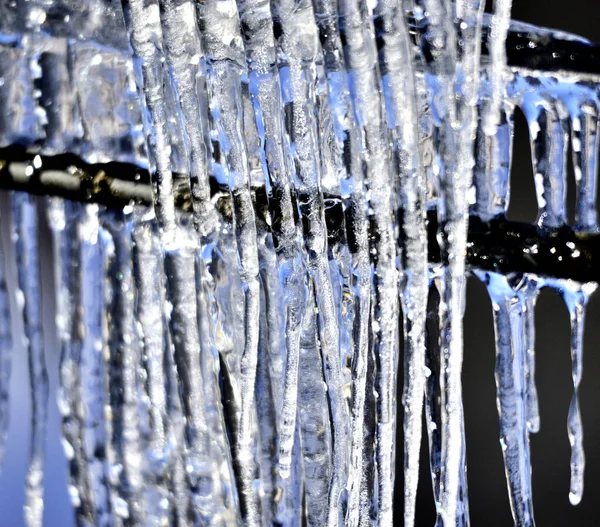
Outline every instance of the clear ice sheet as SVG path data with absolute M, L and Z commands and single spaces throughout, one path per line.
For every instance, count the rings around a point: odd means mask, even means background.
M 59 401 L 72 504 L 78 525 L 170 524 L 389 525 L 403 517 L 405 525 L 414 525 L 423 413 L 425 409 L 437 524 L 469 525 L 461 378 L 467 217 L 471 213 L 486 221 L 505 218 L 509 201 L 514 109 L 522 108 L 528 123 L 541 229 L 560 229 L 566 225 L 566 167 L 570 141 L 577 189 L 574 229 L 583 235 L 597 233 L 598 81 L 588 76 L 508 68 L 503 47 L 510 21 L 511 0 L 495 0 L 493 17 L 482 18 L 482 1 L 462 0 L 451 6 L 439 0 L 400 1 L 262 0 L 124 0 L 121 5 L 96 0 L 78 8 L 69 2 L 17 2 L 17 8 L 0 5 L 0 145 L 32 146 L 41 154 L 74 153 L 90 163 L 120 161 L 151 169 L 154 207 L 132 205 L 120 210 L 49 197 L 44 204 L 52 233 L 58 334 L 61 348 Z M 535 301 L 542 286 L 562 294 L 571 317 L 574 397 L 567 418 L 572 451 L 570 501 L 577 505 L 583 493 L 584 455 L 578 393 L 582 371 L 582 340 L 585 309 L 595 284 L 473 270 L 488 285 L 496 331 L 498 405 L 506 474 L 515 524 L 534 525 L 528 436 L 540 427 L 535 375 Z M 23 272 L 25 259 L 37 260 L 38 202 L 15 192 L 12 217 L 29 348 L 34 412 L 27 512 L 29 525 L 40 525 L 46 388 L 39 324 L 39 276 Z M 0 272 L 0 443 L 5 434 L 10 332 L 7 296 Z M 445 266 L 428 266 L 426 212 L 437 209 Z M 404 405 L 404 480 L 395 474 L 397 398 Z M 426 30 L 420 46 L 410 37 L 406 8 Z M 190 209 L 179 212 L 172 197 L 182 189 L 192 197 Z M 482 23 L 491 25 L 487 57 L 480 57 Z M 404 390 L 397 394 L 399 359 L 405 362 Z M 394 492 L 404 493 L 404 513 L 394 510 Z

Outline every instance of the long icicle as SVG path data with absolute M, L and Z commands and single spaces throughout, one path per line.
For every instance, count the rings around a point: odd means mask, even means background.
M 45 438 L 46 434 L 48 394 L 49 390 L 43 339 L 41 311 L 38 228 L 38 210 L 36 197 L 24 193 L 16 192 L 11 195 L 13 236 L 17 261 L 18 281 L 18 304 L 22 311 L 26 345 L 28 349 L 28 360 L 32 410 L 31 425 L 31 449 L 26 481 L 25 519 L 29 527 L 38 527 L 42 525 L 43 516 L 44 468 Z
M 134 56 L 140 65 L 141 77 L 137 79 L 139 90 L 143 93 L 150 117 L 147 133 L 151 159 L 156 167 L 152 173 L 154 206 L 164 251 L 167 293 L 173 307 L 170 323 L 178 375 L 182 386 L 183 406 L 186 418 L 186 471 L 189 483 L 195 493 L 207 492 L 205 486 L 211 487 L 214 476 L 210 461 L 206 457 L 206 432 L 204 418 L 204 405 L 203 384 L 198 353 L 200 348 L 197 321 L 197 304 L 195 298 L 195 282 L 194 251 L 196 245 L 176 222 L 172 172 L 170 166 L 170 148 L 167 126 L 167 111 L 163 85 L 162 48 L 162 31 L 158 4 L 154 2 L 146 3 L 139 0 L 123 0 L 125 19 Z M 196 513 L 202 515 L 201 506 L 196 507 Z
M 315 285 L 315 293 L 319 314 L 318 329 L 327 387 L 327 394 L 332 420 L 332 441 L 333 445 L 331 482 L 329 490 L 328 525 L 337 525 L 340 521 L 340 499 L 346 482 L 348 422 L 347 406 L 343 391 L 341 371 L 339 330 L 334 301 L 334 297 L 328 261 L 327 229 L 324 216 L 324 206 L 320 183 L 320 176 L 319 147 L 316 135 L 316 63 L 320 51 L 312 6 L 308 0 L 301 0 L 300 4 L 289 0 L 282 0 L 274 6 L 274 17 L 280 24 L 281 32 L 278 42 L 278 48 L 287 60 L 289 67 L 282 77 L 282 91 L 288 96 L 284 102 L 291 112 L 289 131 L 295 166 L 295 187 L 298 205 L 304 228 L 304 237 L 310 275 Z
M 7 289 L 5 264 L 5 254 L 2 242 L 0 240 L 0 472 L 1 474 L 5 453 L 5 445 L 10 422 L 10 383 L 12 364 L 12 349 L 13 345 L 12 338 L 11 316 L 9 306 L 9 301 Z
M 490 84 L 490 101 L 485 105 L 482 117 L 482 126 L 486 135 L 491 136 L 496 135 L 498 126 L 500 123 L 501 111 L 506 92 L 505 86 L 506 64 L 506 39 L 510 22 L 512 0 L 494 0 L 494 10 L 489 30 L 488 43 L 490 62 L 488 70 L 488 76 Z
M 309 294 L 307 310 L 303 323 L 299 362 L 298 413 L 298 425 L 302 432 L 302 450 L 304 466 L 304 511 L 303 515 L 308 526 L 319 527 L 326 525 L 328 516 L 328 488 L 330 484 L 332 444 L 330 414 L 327 407 L 327 396 L 324 383 L 324 373 L 319 355 L 316 307 L 313 287 L 311 285 Z
M 69 493 L 78 524 L 83 524 L 93 518 L 95 513 L 94 496 L 90 485 L 89 472 L 84 451 L 84 418 L 81 407 L 81 377 L 80 368 L 81 346 L 80 322 L 81 314 L 77 308 L 80 301 L 81 275 L 78 271 L 81 260 L 81 253 L 78 223 L 82 217 L 83 209 L 82 205 L 64 200 L 60 198 L 53 197 L 47 199 L 47 211 L 48 221 L 53 237 L 53 256 L 55 275 L 56 303 L 56 326 L 61 347 L 60 370 L 60 384 L 58 398 L 58 404 L 62 417 L 62 430 L 65 452 L 69 465 L 70 478 Z
M 250 188 L 250 181 L 246 148 L 242 134 L 243 124 L 241 90 L 241 76 L 246 73 L 245 62 L 241 39 L 239 18 L 234 0 L 210 0 L 198 8 L 202 26 L 201 33 L 209 61 L 208 65 L 207 78 L 212 114 L 219 133 L 229 172 L 229 187 L 233 208 L 234 227 L 237 241 L 239 271 L 243 289 L 244 305 L 243 311 L 244 331 L 244 346 L 240 363 L 240 405 L 238 419 L 237 437 L 233 438 L 234 464 L 238 479 L 240 503 L 244 520 L 250 525 L 259 525 L 261 515 L 259 499 L 255 481 L 257 468 L 253 453 L 255 386 L 258 352 L 260 302 L 259 267 L 256 223 Z
M 456 5 L 456 21 L 453 15 L 453 6 L 436 0 L 424 0 L 430 23 L 427 38 L 434 61 L 432 65 L 441 93 L 434 100 L 435 110 L 441 121 L 443 167 L 442 186 L 442 199 L 438 207 L 438 219 L 442 228 L 440 235 L 448 262 L 442 277 L 441 327 L 442 351 L 442 372 L 440 376 L 442 391 L 442 464 L 439 511 L 443 522 L 454 523 L 462 513 L 460 504 L 466 501 L 465 489 L 460 493 L 465 455 L 461 376 L 463 352 L 462 320 L 466 293 L 465 262 L 468 209 L 467 194 L 472 182 L 473 168 L 473 139 L 476 126 L 476 109 L 479 81 L 479 62 L 481 42 L 481 25 L 484 3 L 477 0 L 460 0 Z M 456 26 L 461 30 L 461 52 L 456 56 L 457 35 Z
M 535 380 L 535 307 L 538 295 L 543 283 L 535 275 L 527 275 L 523 277 L 522 295 L 523 311 L 525 319 L 525 352 L 526 356 L 525 369 L 525 392 L 527 412 L 527 428 L 530 433 L 537 433 L 540 428 L 540 420 L 538 396 Z
M 134 272 L 137 287 L 136 302 L 136 317 L 138 322 L 146 372 L 146 382 L 149 401 L 149 430 L 145 455 L 145 460 L 149 467 L 143 473 L 149 481 L 142 497 L 148 523 L 159 524 L 169 523 L 169 508 L 164 505 L 165 501 L 183 493 L 188 489 L 178 489 L 171 496 L 167 484 L 169 462 L 174 464 L 178 461 L 169 459 L 170 450 L 175 450 L 178 445 L 172 445 L 168 436 L 167 392 L 165 378 L 165 352 L 168 348 L 165 344 L 165 327 L 163 314 L 164 296 L 160 270 L 161 259 L 158 243 L 154 238 L 155 231 L 152 227 L 152 216 L 146 212 L 146 218 L 141 210 L 135 210 L 136 221 L 132 231 Z M 186 503 L 174 502 L 175 509 L 179 519 L 185 518 Z
M 362 146 L 360 141 L 361 129 L 356 126 L 350 94 L 350 86 L 339 23 L 339 12 L 337 2 L 330 0 L 313 0 L 315 17 L 323 50 L 323 64 L 328 90 L 333 129 L 335 133 L 335 150 L 344 152 L 346 165 L 340 170 L 339 187 L 334 188 L 342 198 L 347 239 L 352 261 L 350 283 L 354 294 L 352 310 L 353 321 L 352 336 L 352 371 L 351 439 L 347 489 L 348 499 L 346 522 L 350 525 L 358 525 L 359 519 L 365 450 L 364 445 L 364 423 L 369 343 L 369 325 L 371 313 L 371 269 L 369 250 L 366 189 L 364 183 Z
M 571 472 L 569 498 L 571 504 L 576 506 L 580 503 L 583 494 L 585 458 L 583 446 L 583 431 L 579 401 L 579 390 L 583 369 L 583 340 L 584 334 L 585 312 L 589 297 L 597 289 L 597 284 L 592 283 L 586 284 L 580 284 L 569 281 L 563 283 L 562 294 L 570 314 L 571 332 L 571 346 L 572 374 L 574 393 L 569 409 L 568 422 L 568 433 L 571 446 L 571 455 L 570 466 Z
M 104 211 L 101 215 L 101 226 L 111 235 L 114 254 L 107 271 L 107 280 L 112 293 L 110 302 L 107 309 L 108 341 L 110 356 L 107 362 L 110 394 L 112 445 L 120 471 L 117 484 L 119 498 L 124 500 L 128 521 L 135 523 L 145 523 L 146 512 L 141 506 L 141 497 L 144 485 L 142 470 L 142 454 L 140 432 L 139 387 L 141 367 L 141 355 L 135 316 L 135 290 L 133 273 L 132 244 L 131 232 L 132 226 L 131 211 L 127 214 L 122 211 Z
M 107 437 L 109 430 L 105 411 L 109 403 L 107 395 L 104 376 L 105 372 L 106 335 L 105 310 L 106 306 L 105 273 L 107 265 L 107 241 L 101 234 L 98 215 L 100 208 L 96 205 L 84 205 L 81 216 L 77 222 L 77 237 L 80 241 L 79 291 L 76 304 L 81 312 L 81 341 L 79 354 L 80 394 L 83 410 L 83 447 L 89 474 L 89 488 L 93 497 L 94 511 L 93 521 L 104 525 L 113 518 L 118 521 L 118 511 L 114 510 L 115 501 L 112 490 L 108 484 L 111 480 L 109 463 L 111 454 Z
M 350 79 L 353 106 L 357 125 L 361 128 L 366 167 L 366 180 L 374 234 L 372 250 L 374 265 L 373 315 L 374 346 L 377 363 L 376 387 L 378 394 L 376 435 L 377 439 L 376 456 L 378 491 L 377 519 L 382 524 L 392 524 L 394 475 L 396 399 L 396 377 L 398 358 L 397 336 L 398 318 L 398 279 L 392 207 L 392 175 L 387 147 L 388 140 L 384 117 L 384 105 L 379 88 L 381 81 L 378 65 L 373 23 L 366 5 L 354 0 L 347 0 L 340 5 L 341 23 L 344 34 L 346 63 Z
M 250 93 L 262 125 L 262 140 L 270 190 L 269 201 L 272 234 L 276 249 L 283 298 L 285 353 L 285 366 L 278 426 L 279 444 L 279 475 L 285 479 L 289 477 L 292 464 L 292 455 L 296 426 L 298 378 L 301 327 L 307 298 L 306 279 L 306 264 L 302 252 L 303 241 L 300 229 L 296 225 L 291 194 L 291 161 L 284 150 L 287 146 L 285 139 L 280 85 L 276 63 L 276 50 L 270 6 L 268 0 L 246 0 L 238 2 L 249 72 Z
M 227 374 L 227 360 L 224 356 L 232 351 L 229 345 L 233 346 L 230 340 L 224 347 L 224 341 L 228 341 L 227 329 L 233 330 L 234 323 L 220 311 L 225 307 L 220 303 L 219 292 L 222 269 L 224 256 L 217 241 L 213 240 L 202 248 L 196 255 L 197 283 L 197 295 L 199 322 L 203 354 L 202 365 L 205 384 L 205 392 L 208 396 L 226 398 L 238 395 L 219 385 L 224 381 Z M 232 522 L 239 514 L 238 497 L 233 466 L 232 453 L 227 435 L 235 433 L 235 424 L 225 418 L 228 407 L 232 402 L 227 400 L 224 405 L 217 405 L 213 408 L 207 408 L 207 417 L 210 435 L 219 437 L 212 444 L 221 464 L 221 474 L 223 489 L 223 499 L 227 510 L 223 516 L 225 522 Z M 226 245 L 233 239 L 229 236 L 222 242 Z
M 398 0 L 379 3 L 376 12 L 380 22 L 379 26 L 384 43 L 382 57 L 382 67 L 386 67 L 383 79 L 389 123 L 394 138 L 398 164 L 395 168 L 399 178 L 401 222 L 401 294 L 405 341 L 405 375 L 403 399 L 404 411 L 404 524 L 410 526 L 414 524 L 419 468 L 425 376 L 425 326 L 427 307 L 428 285 L 427 236 L 425 209 L 425 179 L 419 158 L 417 97 L 414 79 L 411 73 L 414 69 L 412 61 L 408 30 L 404 21 L 403 3 Z
M 526 364 L 527 342 L 524 303 L 521 290 L 523 283 L 512 284 L 513 277 L 507 277 L 497 273 L 476 271 L 477 276 L 485 283 L 493 305 L 495 331 L 496 335 L 496 364 L 497 402 L 500 420 L 500 440 L 503 450 L 506 477 L 508 482 L 510 503 L 515 525 L 524 526 L 534 526 L 530 450 L 529 445 L 526 382 Z

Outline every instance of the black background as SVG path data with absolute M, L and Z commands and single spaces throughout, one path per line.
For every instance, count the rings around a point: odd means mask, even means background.
M 569 348 L 570 329 L 567 309 L 556 293 L 545 289 L 539 298 L 536 311 L 536 378 L 539 396 L 541 420 L 541 431 L 531 436 L 533 493 L 536 522 L 538 526 L 600 526 L 600 508 L 598 501 L 600 490 L 600 337 L 600 292 L 592 297 L 587 313 L 584 347 L 584 372 L 580 392 L 586 456 L 585 490 L 582 502 L 576 508 L 569 504 L 570 451 L 566 423 L 572 388 Z M 465 321 L 465 349 L 463 373 L 464 401 L 467 441 L 468 480 L 471 524 L 476 527 L 509 526 L 513 524 L 509 506 L 500 445 L 494 374 L 495 354 L 491 307 L 485 288 L 477 279 L 471 278 L 468 285 Z M 593 0 L 513 0 L 512 19 L 574 33 L 600 43 L 600 3 Z M 516 122 L 509 219 L 535 222 L 537 211 L 527 130 L 522 114 L 518 113 Z M 426 440 L 422 443 L 421 474 L 417 507 L 417 526 L 432 526 L 436 520 L 428 468 Z M 396 523 L 402 525 L 402 443 L 399 443 L 398 460 Z M 569 210 L 572 215 L 574 198 L 572 169 L 569 164 Z

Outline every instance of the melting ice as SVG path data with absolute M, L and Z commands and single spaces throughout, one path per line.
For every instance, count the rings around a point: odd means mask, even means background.
M 48 388 L 41 320 L 39 221 L 47 221 L 51 231 L 56 293 L 56 326 L 60 348 L 59 397 L 63 442 L 69 469 L 68 489 L 78 525 L 391 525 L 395 519 L 414 525 L 423 414 L 425 410 L 438 526 L 470 524 L 461 379 L 468 214 L 487 222 L 506 218 L 515 108 L 520 107 L 528 120 L 541 233 L 566 227 L 566 160 L 570 140 L 577 186 L 575 232 L 598 233 L 595 201 L 598 140 L 598 78 L 507 66 L 505 44 L 510 21 L 511 0 L 495 0 L 493 17 L 483 17 L 483 1 L 382 0 L 374 6 L 362 0 L 205 0 L 123 0 L 122 5 L 98 1 L 79 6 L 20 1 L 0 3 L 0 146 L 26 146 L 32 155 L 1 163 L 17 185 L 66 181 L 93 194 L 102 186 L 134 192 L 152 204 L 135 202 L 121 209 L 56 197 L 39 198 L 14 190 L 1 218 L 11 226 L 11 242 L 0 261 L 0 461 L 7 433 L 12 317 L 21 317 L 28 355 L 32 416 L 25 513 L 28 526 L 41 525 L 43 514 L 43 467 Z M 538 274 L 470 269 L 489 289 L 496 335 L 496 377 L 502 451 L 515 525 L 534 525 L 529 438 L 540 426 L 535 376 L 534 308 L 541 287 L 560 292 L 570 313 L 573 397 L 567 418 L 572 453 L 569 500 L 576 505 L 583 497 L 584 457 L 579 399 L 585 307 L 597 285 Z M 115 161 L 150 170 L 152 191 L 133 181 L 127 188 L 102 171 L 86 173 L 95 164 Z M 428 213 L 436 213 L 443 264 L 428 263 Z M 405 445 L 396 453 L 397 399 L 402 400 Z M 513 29 L 550 39 L 574 38 L 513 23 Z M 394 510 L 395 477 L 403 481 L 404 511 Z M 18 282 L 7 287 L 5 270 L 15 256 Z M 439 338 L 428 338 L 432 312 L 439 321 Z M 82 165 L 55 161 L 63 153 L 76 154 Z M 402 392 L 397 394 L 399 360 L 405 363 Z M 395 475 L 395 456 L 404 458 L 404 475 Z M 15 295 L 18 312 L 9 313 L 9 295 Z

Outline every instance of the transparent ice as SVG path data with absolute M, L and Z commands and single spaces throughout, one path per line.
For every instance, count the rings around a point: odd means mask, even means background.
M 483 15 L 484 2 L 429 0 L 205 0 L 54 1 L 0 1 L 0 147 L 25 147 L 30 156 L 7 167 L 15 183 L 59 178 L 61 169 L 85 180 L 75 165 L 58 169 L 48 159 L 68 152 L 91 164 L 119 162 L 150 170 L 152 186 L 142 191 L 152 204 L 133 203 L 121 208 L 12 191 L 1 220 L 11 225 L 11 246 L 0 251 L 0 461 L 8 428 L 8 391 L 12 339 L 27 339 L 32 419 L 25 513 L 27 525 L 41 526 L 43 511 L 43 467 L 48 391 L 41 311 L 39 222 L 47 222 L 51 231 L 60 368 L 59 406 L 69 475 L 68 488 L 77 525 L 392 525 L 395 519 L 414 526 L 424 413 L 438 525 L 470 525 L 461 378 L 466 279 L 470 271 L 486 285 L 493 306 L 500 440 L 515 525 L 534 525 L 529 436 L 541 428 L 535 376 L 535 304 L 542 287 L 558 290 L 570 312 L 573 397 L 567 420 L 572 454 L 569 500 L 575 505 L 582 499 L 585 458 L 578 391 L 581 380 L 585 310 L 596 285 L 534 274 L 466 268 L 468 215 L 486 222 L 504 219 L 508 209 L 515 108 L 521 108 L 528 122 L 541 232 L 557 232 L 566 225 L 566 171 L 570 140 L 577 188 L 574 230 L 581 235 L 597 234 L 596 187 L 600 78 L 507 65 L 505 42 L 510 28 L 558 42 L 577 38 L 510 22 L 511 0 L 495 0 L 493 16 Z M 428 262 L 428 214 L 436 214 L 443 263 Z M 87 177 L 94 184 L 124 190 L 100 169 Z M 404 446 L 397 453 L 398 397 L 403 408 Z M 5 270 L 16 257 L 18 284 L 7 284 Z M 404 511 L 394 510 L 394 489 L 403 483 Z M 11 317 L 21 319 L 24 335 L 11 335 Z M 399 360 L 405 362 L 402 392 L 397 394 Z M 395 474 L 395 458 L 404 455 L 404 475 Z M 9 295 L 15 295 L 19 311 L 9 313 Z

